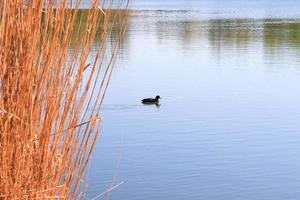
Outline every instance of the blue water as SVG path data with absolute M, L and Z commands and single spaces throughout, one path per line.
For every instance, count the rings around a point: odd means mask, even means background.
M 132 0 L 132 9 L 153 10 L 194 10 L 199 12 L 202 17 L 211 18 L 233 18 L 237 17 L 242 18 L 267 18 L 271 17 L 282 18 L 292 17 L 292 18 L 300 16 L 300 1 L 294 0 L 283 0 L 285 1 L 277 0 L 219 0 L 166 0 L 162 1 L 158 0 Z
M 89 172 L 87 198 L 92 198 L 105 191 L 111 186 L 118 185 L 108 196 L 103 196 L 98 199 L 159 200 L 171 199 L 208 200 L 288 200 L 300 198 L 300 92 L 300 3 L 296 1 L 218 1 L 214 0 L 198 1 L 151 1 L 137 0 L 134 5 L 137 10 L 131 12 L 126 33 L 122 42 L 111 84 L 102 109 L 102 115 L 104 122 L 102 134 L 95 149 Z M 141 105 L 140 99 L 158 95 L 162 96 L 161 107 Z
M 130 8 L 133 10 L 190 10 L 197 11 L 202 18 L 300 18 L 300 1 L 296 0 L 131 0 L 131 4 Z M 114 0 L 116 8 L 124 8 L 127 4 L 127 0 Z M 82 0 L 82 7 L 87 8 L 89 7 L 91 0 Z M 110 5 L 110 0 L 106 1 L 102 1 L 103 7 Z

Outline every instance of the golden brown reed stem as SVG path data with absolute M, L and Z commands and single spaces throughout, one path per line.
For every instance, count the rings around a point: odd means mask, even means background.
M 119 40 L 113 48 L 107 49 L 107 40 L 111 33 L 113 28 L 112 24 L 118 23 L 120 27 L 117 33 L 117 40 L 121 39 L 124 32 L 127 16 L 127 10 L 118 12 L 111 9 L 99 9 L 100 0 L 94 0 L 90 9 L 87 12 L 85 22 L 79 14 L 79 1 L 72 1 L 72 9 L 70 9 L 70 0 L 2 0 L 0 4 L 0 143 L 0 199 L 43 199 L 78 198 L 81 180 L 99 134 L 101 124 L 100 109 L 111 75 L 116 56 Z M 90 56 L 95 38 L 98 45 L 94 58 Z M 72 53 L 68 52 L 71 47 Z

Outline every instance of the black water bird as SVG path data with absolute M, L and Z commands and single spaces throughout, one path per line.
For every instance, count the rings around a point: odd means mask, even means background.
M 161 98 L 159 98 L 161 97 L 157 95 L 155 98 L 147 98 L 142 100 L 142 103 L 145 104 L 159 104 Z

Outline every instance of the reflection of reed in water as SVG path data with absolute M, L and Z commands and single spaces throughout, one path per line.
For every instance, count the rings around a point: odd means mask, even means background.
M 47 8 L 43 7 L 43 1 L 31 0 L 25 9 L 22 1 L 6 1 L 1 5 L 0 40 L 0 161 L 0 199 L 68 198 L 72 199 L 81 197 L 80 189 L 84 173 L 100 130 L 101 120 L 99 111 L 108 85 L 116 57 L 116 53 L 125 27 L 127 16 L 125 10 L 122 15 L 109 9 L 105 10 L 105 18 L 102 11 L 98 9 L 99 0 L 95 0 L 91 9 L 86 12 L 86 21 L 84 25 L 78 9 L 71 10 L 62 2 L 54 7 L 53 1 L 48 1 Z M 112 24 L 120 24 L 120 28 L 116 33 L 116 41 L 107 54 L 107 38 L 112 34 Z M 96 38 L 98 45 L 93 58 L 89 56 Z M 80 33 L 73 39 L 73 34 L 80 29 Z M 67 53 L 70 46 L 72 46 L 72 54 Z M 103 62 L 104 58 L 109 62 Z
M 120 20 L 113 20 L 112 17 L 108 25 L 104 24 L 104 17 L 102 14 L 101 17 L 97 31 L 94 40 L 93 44 L 93 49 L 97 49 L 101 43 L 103 37 L 104 37 L 103 32 L 107 27 L 105 26 L 109 26 L 110 30 L 109 32 L 106 32 L 106 43 L 109 47 L 110 51 L 112 51 L 113 47 L 117 45 L 118 43 L 118 55 L 123 54 L 122 52 L 124 49 L 124 43 L 126 39 L 127 41 L 127 35 L 125 31 L 124 29 L 123 31 L 123 23 L 120 22 Z M 73 35 L 72 33 L 72 37 L 69 48 L 72 50 L 74 47 L 78 38 L 80 38 L 83 33 L 85 25 L 87 24 L 88 10 L 84 9 L 80 9 L 79 11 L 78 9 L 78 16 L 76 22 L 75 20 Z M 116 10 L 115 9 L 110 11 L 113 15 L 117 16 L 118 14 L 119 18 L 127 19 L 127 15 L 129 14 L 129 11 L 124 9 Z M 120 37 L 120 32 L 123 32 L 122 37 Z
M 182 47 L 187 48 L 200 41 L 201 40 L 207 40 L 213 48 L 221 48 L 225 46 L 229 46 L 244 47 L 244 46 L 254 42 L 259 42 L 263 39 L 263 45 L 267 48 L 275 47 L 279 45 L 296 46 L 300 45 L 299 33 L 300 21 L 296 19 L 215 19 L 205 19 L 197 18 L 197 11 L 133 11 L 129 21 L 129 26 L 128 31 L 133 30 L 142 30 L 146 33 L 155 33 L 157 38 L 161 41 L 172 39 L 182 42 Z
M 271 62 L 280 60 L 283 61 L 283 57 L 288 61 L 297 54 L 300 43 L 300 38 L 299 34 L 300 28 L 300 19 L 209 19 L 203 19 L 197 16 L 200 14 L 196 11 L 133 11 L 129 20 L 128 32 L 133 31 L 127 35 L 132 35 L 136 31 L 143 32 L 146 36 L 150 38 L 154 36 L 161 44 L 169 44 L 170 41 L 187 52 L 192 51 L 197 47 L 201 48 L 208 47 L 205 51 L 211 51 L 215 60 L 219 61 L 223 55 L 230 53 L 234 49 L 241 53 L 249 53 L 254 51 L 261 50 L 261 55 Z

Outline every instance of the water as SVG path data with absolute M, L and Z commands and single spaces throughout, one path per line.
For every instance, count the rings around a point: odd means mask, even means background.
M 127 31 L 122 44 L 111 84 L 103 106 L 104 125 L 102 135 L 95 149 L 89 173 L 89 188 L 87 194 L 88 198 L 94 197 L 106 190 L 111 185 L 121 184 L 107 196 L 114 200 L 122 199 L 139 200 L 191 199 L 238 200 L 278 200 L 298 199 L 300 195 L 300 97 L 299 93 L 300 83 L 300 3 L 296 1 L 255 1 L 227 1 L 223 4 L 218 0 L 194 1 L 152 1 L 138 0 L 134 6 L 138 9 L 131 12 Z M 140 99 L 158 95 L 162 97 L 161 107 L 141 105 Z

